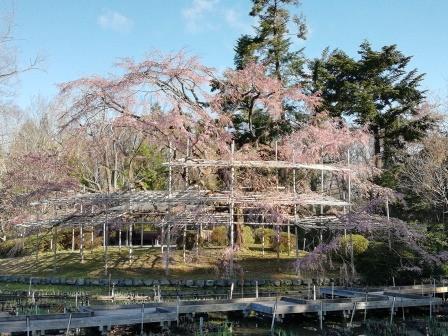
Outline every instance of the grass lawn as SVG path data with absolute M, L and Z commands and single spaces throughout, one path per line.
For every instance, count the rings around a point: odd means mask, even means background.
M 57 269 L 53 270 L 54 262 L 54 257 L 52 253 L 40 253 L 37 261 L 35 255 L 29 256 L 0 259 L 0 274 L 8 275 L 21 275 L 49 277 L 53 276 L 62 277 L 104 277 L 104 257 L 103 248 L 92 250 L 85 250 L 85 261 L 81 264 L 79 252 L 63 251 L 58 251 L 56 258 Z M 160 248 L 142 247 L 134 247 L 132 262 L 129 262 L 129 251 L 125 248 L 111 247 L 108 251 L 108 266 L 113 278 L 141 278 L 160 279 L 165 277 Z M 260 246 L 254 245 L 250 248 L 240 251 L 236 257 L 236 262 L 242 269 L 245 279 L 255 278 L 272 279 L 278 279 L 297 278 L 292 264 L 296 258 L 294 251 L 290 256 L 281 253 L 279 261 L 275 252 L 266 250 L 263 257 Z M 215 265 L 222 253 L 222 248 L 204 248 L 200 250 L 198 261 L 194 251 L 188 251 L 186 264 L 183 260 L 182 250 L 173 251 L 170 269 L 170 278 L 177 279 L 213 279 L 219 277 Z

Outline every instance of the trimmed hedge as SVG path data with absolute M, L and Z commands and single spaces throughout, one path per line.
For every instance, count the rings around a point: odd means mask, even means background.
M 280 238 L 278 242 L 277 235 L 275 234 L 270 237 L 270 245 L 273 251 L 277 252 L 278 250 L 282 253 L 287 253 L 288 251 L 288 233 L 286 232 L 280 232 Z M 294 251 L 296 248 L 296 237 L 294 234 L 290 234 L 290 241 L 291 251 Z
M 352 240 L 353 245 L 353 249 L 354 255 L 358 255 L 363 254 L 367 250 L 369 246 L 369 242 L 364 236 L 357 234 L 350 234 L 346 236 L 341 238 L 340 243 L 341 248 L 340 246 L 341 251 L 350 251 L 351 241 Z

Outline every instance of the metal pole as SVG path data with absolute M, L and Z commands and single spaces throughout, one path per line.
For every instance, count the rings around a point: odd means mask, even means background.
M 366 319 L 367 311 L 368 297 L 367 290 L 366 288 L 365 300 L 364 315 L 364 322 Z
M 276 188 L 277 192 L 279 188 L 279 172 L 277 167 L 276 169 Z M 278 159 L 278 142 L 276 139 L 275 144 L 275 160 L 277 163 Z
M 84 263 L 84 236 L 83 223 L 81 220 L 80 227 L 80 251 L 81 263 Z M 83 213 L 83 207 L 81 203 L 81 217 Z
M 230 204 L 229 208 L 230 215 L 229 219 L 230 231 L 230 245 L 233 249 L 234 247 L 234 229 L 233 225 L 234 207 L 234 198 L 233 200 L 234 192 L 234 174 L 235 170 L 233 164 L 234 157 L 235 143 L 236 142 L 232 141 L 231 148 L 231 166 L 230 187 Z
M 144 330 L 144 303 L 142 304 L 141 313 L 141 326 L 140 335 L 143 336 Z
M 275 332 L 274 331 L 274 327 L 276 314 L 278 302 L 278 296 L 276 296 L 276 300 L 274 305 L 272 317 L 271 326 L 271 333 Z
M 177 296 L 176 305 L 176 321 L 178 327 L 179 325 L 179 311 L 180 301 L 179 296 Z
M 255 295 L 256 293 L 255 297 L 258 298 L 259 296 L 258 281 L 255 281 L 256 288 L 255 289 Z
M 390 225 L 390 220 L 389 205 L 389 201 L 387 196 L 386 199 L 386 213 L 388 225 L 388 238 L 389 250 L 393 249 L 392 248 L 391 230 Z
M 395 303 L 396 297 L 393 297 L 391 309 L 390 316 L 390 324 L 394 323 L 393 322 L 393 315 L 395 307 Z
M 173 151 L 171 141 L 169 144 L 169 191 L 168 189 L 169 195 L 168 209 L 169 215 L 171 212 L 171 208 L 172 188 L 172 167 L 171 162 L 173 158 Z M 165 273 L 167 277 L 169 274 L 170 261 L 171 245 L 171 226 L 170 221 L 167 221 L 167 254 L 165 268 Z
M 144 224 L 143 223 L 139 224 L 141 225 L 140 240 L 140 247 L 143 247 L 144 228 Z
M 353 308 L 350 321 L 350 327 L 354 326 L 353 325 L 353 321 L 356 310 L 356 301 L 353 306 Z
M 319 318 L 320 324 L 320 330 L 324 329 L 323 328 L 323 301 L 321 301 L 320 304 Z
M 73 253 L 75 249 L 75 230 L 73 226 L 72 231 L 72 245 L 71 249 Z
M 262 215 L 262 254 L 264 257 L 265 253 L 265 232 L 264 219 L 264 215 Z
M 187 228 L 187 222 L 185 222 L 183 229 L 183 262 L 186 263 L 186 248 Z M 185 188 L 188 189 L 189 185 L 189 171 L 188 167 L 186 167 L 185 174 Z M 185 161 L 186 161 L 189 159 L 190 151 L 190 140 L 188 137 L 187 141 L 187 145 Z
M 119 249 L 121 252 L 122 242 L 122 231 L 120 226 L 118 234 L 119 245 Z
M 133 251 L 133 241 L 132 243 L 133 237 L 133 224 L 131 223 L 129 223 L 129 263 L 132 263 Z
M 104 250 L 105 274 L 107 277 L 108 273 L 108 245 L 106 239 L 106 232 L 108 225 L 108 203 L 106 200 L 106 204 L 105 209 L 106 209 L 105 214 L 105 220 L 103 224 L 103 238 Z

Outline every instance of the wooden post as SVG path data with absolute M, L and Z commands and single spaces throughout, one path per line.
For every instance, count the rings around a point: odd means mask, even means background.
M 288 256 L 290 256 L 291 252 L 291 240 L 290 225 L 290 221 L 288 220 L 287 228 L 287 232 L 288 246 Z

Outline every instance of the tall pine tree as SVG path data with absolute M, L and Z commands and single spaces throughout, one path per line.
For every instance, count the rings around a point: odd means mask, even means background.
M 397 49 L 396 45 L 384 46 L 378 51 L 373 50 L 369 42 L 363 42 L 360 47 L 358 60 L 352 58 L 343 52 L 338 50 L 332 52 L 324 51 L 322 57 L 311 62 L 312 89 L 321 93 L 323 101 L 321 110 L 329 111 L 332 116 L 351 117 L 356 124 L 368 126 L 374 138 L 374 153 L 376 157 L 376 167 L 381 168 L 391 168 L 397 165 L 399 160 L 397 153 L 403 149 L 406 143 L 420 139 L 434 123 L 434 119 L 429 115 L 420 113 L 422 104 L 425 99 L 425 91 L 420 87 L 424 74 L 419 73 L 416 69 L 408 70 L 411 57 L 405 55 Z
M 235 48 L 235 66 L 237 70 L 244 69 L 248 63 L 262 63 L 267 68 L 267 75 L 279 79 L 285 87 L 302 84 L 305 77 L 304 72 L 306 61 L 302 50 L 292 51 L 292 35 L 299 39 L 306 39 L 307 28 L 303 15 L 292 15 L 290 10 L 299 5 L 299 0 L 253 0 L 252 8 L 249 15 L 258 19 L 254 35 L 242 35 L 237 41 Z M 289 132 L 296 127 L 298 122 L 302 120 L 303 116 L 302 106 L 284 104 L 285 112 L 279 120 L 274 120 L 264 111 L 250 111 L 253 127 L 248 127 L 248 113 L 241 111 L 233 115 L 233 124 L 235 128 L 235 136 L 237 143 L 241 145 L 248 142 L 269 143 L 272 139 Z M 289 31 L 294 25 L 294 32 Z

